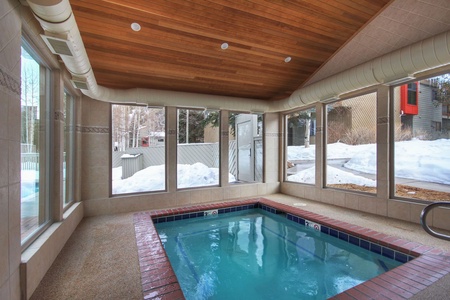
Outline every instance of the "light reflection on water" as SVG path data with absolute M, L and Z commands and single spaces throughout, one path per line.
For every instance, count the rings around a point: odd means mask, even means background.
M 337 239 L 289 221 L 281 217 L 258 210 L 250 211 L 166 223 L 156 224 L 167 253 L 185 295 L 187 299 L 325 299 L 385 272 L 385 268 L 397 267 L 399 263 Z

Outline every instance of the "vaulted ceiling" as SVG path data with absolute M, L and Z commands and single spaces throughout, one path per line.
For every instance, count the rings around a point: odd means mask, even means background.
M 136 0 L 70 0 L 71 5 L 98 84 L 107 87 L 119 89 L 140 88 L 190 92 L 268 100 L 278 100 L 286 97 L 312 78 L 314 74 L 374 18 L 388 6 L 391 0 L 335 0 L 329 1 L 307 0 L 291 1 L 249 0 Z M 140 24 L 139 32 L 132 29 L 132 23 Z M 228 45 L 228 49 L 221 49 L 224 42 Z

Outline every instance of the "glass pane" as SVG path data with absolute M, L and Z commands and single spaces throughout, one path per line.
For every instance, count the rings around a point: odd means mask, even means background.
M 445 107 L 450 104 L 450 73 L 440 76 L 419 81 L 407 86 L 414 86 L 418 90 L 417 113 L 410 114 L 400 109 L 400 87 L 394 88 L 394 163 L 395 185 L 395 196 L 400 197 L 430 201 L 450 201 L 450 117 Z
M 48 177 L 46 163 L 48 138 L 47 134 L 48 126 L 48 119 L 46 115 L 48 102 L 48 88 L 46 81 L 48 70 L 37 62 L 27 49 L 22 46 L 21 59 L 21 234 L 22 242 L 29 237 L 44 224 L 49 220 L 49 206 L 47 192 L 46 180 Z
M 331 187 L 372 193 L 376 193 L 376 110 L 376 93 L 369 94 L 340 101 L 326 105 L 327 121 L 327 140 L 326 151 L 327 155 L 326 178 L 326 183 L 327 187 Z
M 230 134 L 229 139 L 229 182 L 237 183 L 242 182 L 263 182 L 263 142 L 262 138 L 263 134 L 263 119 L 261 114 L 248 114 L 230 113 L 229 118 L 229 130 Z
M 178 127 L 177 164 L 177 188 L 184 188 L 219 185 L 219 164 L 220 160 L 219 153 L 219 135 L 220 113 L 216 111 L 188 109 L 178 109 Z
M 63 174 L 63 202 L 65 206 L 73 201 L 73 182 L 74 178 L 73 174 L 74 170 L 74 130 L 74 100 L 72 96 L 66 91 L 64 92 L 63 107 L 64 119 L 65 123 L 64 142 L 64 147 Z
M 122 194 L 158 191 L 165 190 L 166 186 L 165 157 L 165 112 L 163 108 L 149 108 L 141 106 L 121 105 L 112 105 L 112 194 Z
M 287 147 L 287 159 L 285 164 L 286 168 L 286 181 L 293 182 L 297 182 L 309 184 L 315 184 L 315 170 L 316 118 L 316 108 L 312 108 L 292 113 L 286 116 L 286 131 L 287 135 L 286 139 Z
M 417 83 L 411 83 L 407 85 L 408 91 L 408 96 L 407 103 L 413 105 L 417 105 Z

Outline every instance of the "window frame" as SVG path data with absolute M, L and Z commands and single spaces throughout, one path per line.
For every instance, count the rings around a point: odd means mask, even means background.
M 222 113 L 220 109 L 206 109 L 195 107 L 176 107 L 176 174 L 174 174 L 176 181 L 176 190 L 178 191 L 207 188 L 220 187 L 223 185 L 221 177 L 222 166 L 221 165 L 221 150 L 222 140 L 220 136 L 220 128 Z M 179 128 L 180 128 L 179 123 L 179 118 L 180 110 L 203 111 L 217 112 L 219 119 L 218 121 L 219 127 L 217 139 L 218 139 L 218 180 L 217 184 L 205 185 L 182 187 L 179 186 L 179 171 L 178 167 L 180 163 L 179 162 L 180 152 L 179 145 L 180 145 L 179 140 L 180 133 Z M 188 143 L 189 145 L 189 135 L 188 138 Z
M 168 155 L 167 149 L 168 149 L 168 115 L 167 107 L 163 106 L 150 106 L 141 104 L 119 103 L 111 103 L 109 115 L 110 115 L 110 128 L 111 128 L 109 136 L 109 155 L 110 153 L 109 162 L 109 198 L 120 197 L 124 197 L 132 195 L 136 195 L 157 193 L 168 192 L 168 168 L 169 168 L 167 159 Z M 164 163 L 165 167 L 164 176 L 164 189 L 157 190 L 141 191 L 126 193 L 113 193 L 113 154 L 114 150 L 113 143 L 113 120 L 112 116 L 113 112 L 113 106 L 116 105 L 135 107 L 145 107 L 148 109 L 161 109 L 164 113 L 164 132 L 165 136 L 164 145 Z
M 283 119 L 283 125 L 285 129 L 284 143 L 283 176 L 283 182 L 295 184 L 302 184 L 310 186 L 314 186 L 317 184 L 315 175 L 314 179 L 314 183 L 299 182 L 295 181 L 290 181 L 287 179 L 288 175 L 287 169 L 288 157 L 288 144 L 290 140 L 289 137 L 289 133 L 288 116 L 292 114 L 313 110 L 315 114 L 315 118 L 310 120 L 314 121 L 310 125 L 310 136 L 317 137 L 317 114 L 318 112 L 317 107 L 314 103 L 314 105 L 310 105 L 300 109 L 291 110 L 287 112 L 282 115 Z M 318 161 L 317 156 L 317 150 L 314 153 L 314 165 L 315 169 Z M 314 144 L 315 146 L 317 143 L 317 139 Z
M 395 101 L 396 93 L 398 93 L 397 88 L 400 89 L 400 96 L 401 94 L 401 89 L 406 85 L 390 85 L 389 94 L 389 111 L 390 111 L 389 115 L 390 123 L 389 130 L 390 134 L 389 157 L 390 164 L 389 165 L 389 198 L 406 202 L 426 205 L 431 203 L 433 201 L 399 195 L 397 193 L 397 182 L 395 173 L 396 171 L 396 158 L 395 160 L 396 152 L 396 127 L 395 119 L 399 117 L 395 113 L 397 104 Z M 420 93 L 419 89 L 421 81 L 426 81 L 441 75 L 450 74 L 450 69 L 447 68 L 446 70 L 435 73 L 434 72 L 426 73 L 415 78 L 414 81 L 408 83 L 415 83 L 418 85 L 417 94 L 418 100 L 420 97 Z M 433 89 L 429 100 L 434 101 L 436 97 Z M 443 123 L 441 123 L 441 130 L 444 129 Z M 423 97 L 422 101 L 426 101 L 427 99 Z M 441 117 L 444 119 L 444 113 Z M 447 200 L 438 200 L 441 201 L 449 201 Z M 400 106 L 401 102 L 402 98 L 400 98 Z M 417 106 L 420 104 L 417 101 Z M 410 180 L 416 180 L 415 178 Z
M 75 101 L 76 103 L 76 98 L 72 92 L 69 87 L 65 86 L 63 96 L 65 99 L 68 94 L 70 97 L 70 108 L 69 125 L 67 122 L 68 117 L 67 106 L 67 101 L 64 110 L 64 137 L 62 141 L 63 145 L 63 150 L 66 146 L 66 141 L 69 140 L 69 146 L 68 144 L 69 151 L 66 152 L 66 156 L 63 159 L 63 163 L 65 163 L 65 192 L 62 198 L 63 212 L 67 210 L 72 205 L 75 203 L 75 190 L 76 158 L 76 137 L 75 126 L 76 114 L 75 107 L 76 109 Z M 69 155 L 69 159 L 66 159 L 67 155 Z M 69 134 L 69 137 L 67 138 L 66 134 Z
M 355 93 L 350 93 L 343 97 L 333 101 L 327 102 L 323 102 L 323 106 L 322 115 L 324 121 L 323 130 L 326 134 L 323 134 L 323 153 L 322 160 L 323 158 L 322 169 L 322 181 L 321 186 L 325 189 L 330 189 L 344 192 L 348 192 L 366 195 L 371 196 L 376 196 L 379 192 L 378 171 L 378 160 L 379 156 L 377 147 L 378 147 L 378 111 L 378 89 L 369 88 Z M 349 101 L 354 99 L 371 95 L 372 93 L 375 98 L 375 116 L 376 116 L 374 125 L 375 131 L 375 160 L 377 165 L 375 167 L 375 174 L 373 174 L 375 178 L 375 192 L 362 191 L 355 189 L 349 189 L 338 187 L 333 187 L 328 181 L 328 157 L 327 153 L 329 152 L 328 142 L 329 130 L 329 124 L 330 122 L 328 114 L 328 105 L 332 105 L 340 102 Z
M 40 173 L 45 175 L 45 182 L 43 188 L 38 188 L 44 192 L 43 199 L 44 203 L 43 206 L 45 217 L 41 225 L 38 219 L 38 227 L 28 235 L 22 239 L 22 232 L 21 235 L 21 249 L 24 250 L 40 236 L 54 222 L 53 213 L 53 204 L 51 194 L 53 167 L 54 163 L 50 159 L 53 153 L 53 147 L 51 147 L 54 141 L 53 136 L 54 130 L 51 116 L 53 115 L 54 109 L 54 95 L 53 86 L 56 74 L 52 70 L 48 63 L 44 60 L 42 55 L 37 51 L 38 47 L 23 32 L 21 39 L 21 46 L 39 65 L 41 72 L 45 74 L 45 78 L 44 87 L 39 88 L 45 90 L 44 102 L 43 107 L 45 108 L 39 107 L 45 111 L 43 112 L 45 128 L 44 147 L 43 151 L 44 157 L 44 170 Z M 22 209 L 22 198 L 20 208 Z M 41 207 L 39 209 L 38 216 L 39 216 Z M 41 80 L 38 85 L 42 85 Z M 38 105 L 42 105 L 41 101 Z M 39 127 L 42 128 L 42 123 Z
M 442 122 L 437 121 L 433 121 L 432 119 L 431 123 L 431 127 L 433 131 L 437 132 L 441 132 L 442 130 Z
M 265 135 L 264 133 L 265 129 L 265 118 L 263 113 L 258 113 L 246 112 L 235 110 L 230 110 L 228 116 L 227 124 L 228 124 L 227 132 L 231 135 L 230 129 L 231 125 L 234 125 L 233 131 L 234 135 L 233 136 L 235 144 L 233 147 L 230 147 L 230 138 L 228 141 L 228 152 L 228 173 L 235 177 L 235 181 L 227 181 L 228 184 L 233 184 L 264 183 L 265 179 L 264 173 L 265 167 L 264 155 Z M 254 151 L 250 164 L 251 172 L 253 176 L 252 180 L 239 180 L 239 164 L 238 133 L 236 121 L 237 117 L 242 116 L 251 116 L 249 120 L 239 123 L 240 124 L 247 122 L 252 122 L 254 126 L 254 119 L 256 116 L 256 135 L 253 127 L 253 138 L 251 147 Z M 231 165 L 235 165 L 234 170 L 230 170 L 230 158 L 232 163 Z M 261 157 L 256 155 L 258 149 L 261 149 Z M 235 158 L 232 159 L 230 150 L 234 152 Z M 261 148 L 257 148 L 256 142 L 260 142 Z M 260 159 L 261 169 L 258 168 L 258 163 Z

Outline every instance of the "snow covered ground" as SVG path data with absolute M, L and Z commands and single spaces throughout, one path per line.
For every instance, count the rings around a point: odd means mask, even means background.
M 440 140 L 428 141 L 416 140 L 395 142 L 395 176 L 423 181 L 445 184 L 450 184 L 450 139 L 438 139 Z M 337 142 L 337 143 L 327 145 L 327 159 L 349 159 L 344 166 L 349 172 L 328 165 L 327 171 L 328 175 L 327 179 L 327 183 L 331 184 L 342 183 L 351 183 L 368 186 L 375 186 L 375 181 L 364 177 L 352 174 L 351 170 L 357 171 L 370 174 L 376 174 L 376 144 L 354 145 L 349 145 Z M 292 161 L 299 160 L 314 160 L 315 156 L 315 146 L 313 145 L 305 149 L 304 146 L 292 146 L 288 147 L 288 160 Z M 288 177 L 289 181 L 308 183 L 314 183 L 315 168 L 311 167 L 297 173 Z
M 149 167 L 137 172 L 132 176 L 122 180 L 122 167 L 113 168 L 113 181 L 112 185 L 113 189 L 113 194 L 119 194 L 165 190 L 165 165 L 158 165 Z M 218 185 L 219 183 L 219 168 L 210 168 L 201 163 L 196 163 L 192 165 L 184 164 L 178 164 L 178 188 L 187 188 L 192 187 Z M 233 175 L 229 174 L 229 181 L 236 181 Z
M 399 177 L 450 185 L 450 140 L 446 139 L 431 141 L 416 140 L 396 142 L 395 147 L 395 176 Z M 371 174 L 376 174 L 376 144 L 354 145 L 347 145 L 339 142 L 327 145 L 328 159 L 348 159 L 344 166 L 349 172 L 329 165 L 327 171 L 328 177 L 326 182 L 330 184 L 347 183 L 352 183 L 363 186 L 376 186 L 376 181 L 359 175 L 355 175 L 352 171 L 356 171 Z M 165 190 L 165 165 L 149 167 L 136 173 L 132 176 L 122 181 L 121 177 L 122 171 L 120 167 L 113 169 L 113 193 L 117 194 L 150 191 Z M 217 168 L 208 168 L 205 164 L 198 163 L 191 165 L 178 165 L 178 188 L 215 185 L 219 184 L 219 174 Z M 315 146 L 313 145 L 306 149 L 302 146 L 288 146 L 288 157 L 289 161 L 302 160 L 315 160 Z M 289 181 L 308 183 L 314 183 L 315 167 L 310 167 L 288 177 Z M 230 182 L 235 181 L 234 177 L 230 174 Z

